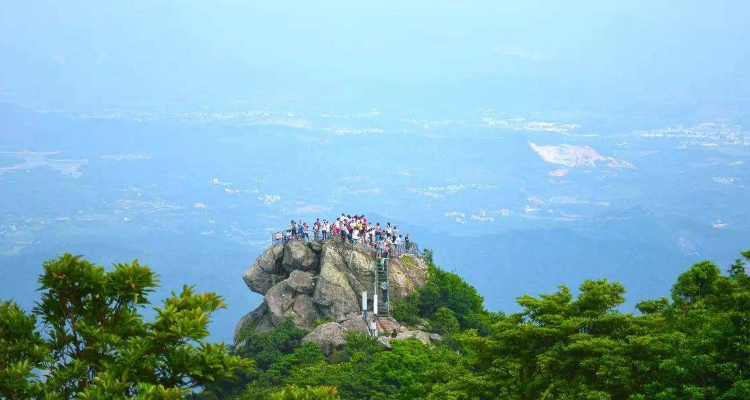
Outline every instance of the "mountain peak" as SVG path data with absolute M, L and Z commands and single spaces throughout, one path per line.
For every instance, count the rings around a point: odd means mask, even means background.
M 317 240 L 308 242 L 294 240 L 269 246 L 243 275 L 243 279 L 251 291 L 264 295 L 263 303 L 240 320 L 235 330 L 234 341 L 236 346 L 242 346 L 249 331 L 270 331 L 291 319 L 297 327 L 313 331 L 307 340 L 316 341 L 324 352 L 330 352 L 343 343 L 343 334 L 352 330 L 365 334 L 387 333 L 396 336 L 399 332 L 409 334 L 389 314 L 383 297 L 402 298 L 414 292 L 426 283 L 428 266 L 418 255 L 394 252 L 384 261 L 371 246 L 363 244 L 354 245 L 335 237 L 325 241 Z M 334 333 L 341 341 L 331 340 Z M 376 303 L 380 308 L 375 315 Z

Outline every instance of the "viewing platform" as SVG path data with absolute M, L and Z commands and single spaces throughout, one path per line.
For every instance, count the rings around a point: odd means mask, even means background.
M 376 247 L 377 243 L 373 243 L 366 240 L 351 241 L 338 235 L 329 235 L 326 239 L 318 238 L 301 237 L 300 235 L 292 235 L 290 230 L 274 232 L 271 237 L 273 245 L 285 245 L 294 240 L 300 241 L 305 243 L 314 242 L 318 242 L 322 243 L 328 241 L 332 241 L 347 245 L 353 246 L 366 251 L 370 252 L 372 256 L 377 256 L 378 252 Z M 422 258 L 422 253 L 417 242 L 410 242 L 409 244 L 391 245 L 388 252 L 388 258 L 397 258 L 406 255 Z

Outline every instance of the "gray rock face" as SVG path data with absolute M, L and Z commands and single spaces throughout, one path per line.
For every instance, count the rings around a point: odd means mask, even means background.
M 300 293 L 311 295 L 314 293 L 315 287 L 315 275 L 311 272 L 305 272 L 298 270 L 292 271 L 286 281 L 291 288 Z
M 260 332 L 268 332 L 276 327 L 270 322 L 270 318 L 268 316 L 268 308 L 264 302 L 263 304 L 254 310 L 243 316 L 237 325 L 235 330 L 233 339 L 235 344 L 239 346 L 244 342 L 245 338 L 243 336 L 243 329 L 251 329 Z
M 426 332 L 422 331 L 405 331 L 397 334 L 395 340 L 403 340 L 411 338 L 415 338 L 428 345 L 431 341 L 430 334 Z
M 322 241 L 313 241 L 309 243 L 310 248 L 314 251 L 314 252 L 319 253 L 322 251 L 323 243 Z
M 282 257 L 284 246 L 278 245 L 274 245 L 266 249 L 261 255 L 243 275 L 243 279 L 249 288 L 256 293 L 264 294 L 274 285 L 283 279 Z
M 311 329 L 314 322 L 319 316 L 315 308 L 309 295 L 298 292 L 285 280 L 271 288 L 266 294 L 264 298 L 264 302 L 267 306 L 271 323 L 275 326 L 278 326 L 288 319 L 292 319 L 299 328 Z
M 364 335 L 368 335 L 368 332 L 365 320 L 360 315 L 355 317 L 351 318 L 344 321 L 340 324 L 348 331 L 354 331 Z
M 237 344 L 237 335 L 243 328 L 264 331 L 271 330 L 290 318 L 299 327 L 311 330 L 315 320 L 328 319 L 334 321 L 345 331 L 352 330 L 365 334 L 367 330 L 361 315 L 361 292 L 366 290 L 371 297 L 374 281 L 375 258 L 367 250 L 333 241 L 306 243 L 293 241 L 285 245 L 273 245 L 266 249 L 242 276 L 250 290 L 264 295 L 264 300 L 259 308 L 240 319 L 235 334 L 235 344 Z M 390 260 L 391 296 L 395 298 L 409 295 L 425 283 L 427 268 L 422 259 L 403 257 Z M 330 325 L 325 332 L 334 332 Z M 338 345 L 332 342 L 325 345 Z
M 387 349 L 391 349 L 393 341 L 400 340 L 405 340 L 409 339 L 414 338 L 420 341 L 425 344 L 430 344 L 442 340 L 442 336 L 438 334 L 425 332 L 420 330 L 404 330 L 397 333 L 397 337 L 393 338 L 389 336 L 382 336 L 378 337 L 378 341 Z
M 426 276 L 427 268 L 423 260 L 408 255 L 399 258 L 389 260 L 389 276 L 391 283 L 391 295 L 395 297 L 404 297 L 415 291 L 426 283 Z
M 335 350 L 342 350 L 345 343 L 345 336 L 347 332 L 345 327 L 335 322 L 330 322 L 318 326 L 311 332 L 302 339 L 302 343 L 315 342 L 323 353 L 327 356 L 331 355 Z
M 327 246 L 322 250 L 321 261 L 322 265 L 313 299 L 316 304 L 324 315 L 337 322 L 347 319 L 360 313 L 360 307 L 356 293 L 349 283 L 347 278 L 348 266 L 345 262 L 341 253 L 334 246 Z
M 392 346 L 390 342 L 391 340 L 391 338 L 386 336 L 379 336 L 377 339 L 380 344 L 384 346 L 384 348 L 388 350 L 392 349 Z
M 298 270 L 306 270 L 304 271 L 315 270 L 318 266 L 318 258 L 314 251 L 306 244 L 300 241 L 295 240 L 284 246 L 283 266 L 287 271 Z
M 243 274 L 243 279 L 249 288 L 254 292 L 262 294 L 266 294 L 267 291 L 279 281 L 283 280 L 283 276 L 269 273 L 257 266 L 253 266 Z

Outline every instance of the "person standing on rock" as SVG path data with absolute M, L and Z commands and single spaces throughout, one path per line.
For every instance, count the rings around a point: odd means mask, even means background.
M 295 221 L 292 220 L 290 224 L 290 231 L 293 238 L 297 236 L 297 227 Z
M 409 234 L 406 234 L 405 239 L 404 237 L 405 247 L 406 252 L 409 252 L 410 250 L 411 243 Z
M 375 234 L 376 242 L 378 242 L 378 244 L 381 240 L 382 230 L 379 223 L 377 223 L 375 229 Z
M 329 226 L 328 221 L 324 219 L 321 227 L 322 239 L 323 241 L 327 240 L 327 233 L 328 235 Z
M 319 219 L 319 218 L 314 222 L 313 226 L 314 240 L 319 240 L 320 231 L 321 227 L 321 223 Z
M 297 229 L 298 231 L 298 235 L 300 239 L 300 240 L 304 241 L 305 239 L 305 228 L 301 221 L 300 222 Z

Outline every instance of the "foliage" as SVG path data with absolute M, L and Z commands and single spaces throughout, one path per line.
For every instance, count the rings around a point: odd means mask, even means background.
M 301 344 L 305 332 L 289 321 L 270 333 L 249 332 L 245 344 L 236 350 L 240 356 L 255 358 L 259 367 L 232 391 L 213 390 L 221 386 L 212 385 L 193 398 L 246 400 L 257 399 L 531 399 L 672 400 L 682 399 L 725 400 L 750 398 L 750 279 L 744 267 L 750 252 L 746 252 L 730 266 L 725 276 L 713 262 L 699 262 L 678 277 L 669 297 L 638 302 L 638 313 L 620 312 L 626 290 L 621 284 L 604 280 L 585 280 L 575 295 L 564 285 L 551 294 L 519 297 L 520 312 L 508 315 L 486 311 L 477 292 L 458 277 L 435 267 L 427 250 L 431 277 L 424 289 L 404 299 L 401 312 L 448 336 L 444 344 L 428 345 L 415 339 L 392 341 L 388 351 L 376 339 L 349 332 L 343 351 L 326 359 L 314 343 Z M 101 279 L 95 268 L 80 259 L 56 260 L 77 265 L 69 270 L 50 267 L 43 284 L 44 293 L 36 311 L 29 316 L 11 302 L 0 305 L 0 396 L 7 398 L 150 398 L 181 398 L 189 388 L 212 379 L 229 378 L 248 365 L 246 361 L 223 361 L 223 368 L 192 361 L 191 355 L 205 351 L 203 317 L 219 306 L 215 297 L 192 294 L 189 288 L 165 302 L 154 323 L 144 323 L 138 313 L 155 278 L 133 271 L 123 285 L 115 276 Z M 59 272 L 62 277 L 77 276 L 77 285 L 60 285 L 56 280 Z M 224 360 L 232 356 L 209 352 L 200 359 Z M 34 329 L 38 319 L 47 324 L 44 332 Z M 151 347 L 153 342 L 165 343 L 158 353 Z M 43 381 L 38 374 L 49 369 L 49 377 Z M 190 342 L 197 343 L 188 350 L 180 350 Z M 104 310 L 103 316 L 88 310 Z
M 0 304 L 0 396 L 10 398 L 32 398 L 41 395 L 41 386 L 35 378 L 35 368 L 42 368 L 53 361 L 49 356 L 49 347 L 39 333 L 35 331 L 36 319 L 34 315 L 28 315 L 14 303 L 6 302 Z
M 420 314 L 429 318 L 433 317 L 436 311 L 442 307 L 450 309 L 457 317 L 462 327 L 467 327 L 467 315 L 478 312 L 483 311 L 483 299 L 472 286 L 467 283 L 457 274 L 448 272 L 431 265 L 429 268 L 429 277 L 426 284 L 419 289 L 419 298 Z
M 249 329 L 245 332 L 243 342 L 234 352 L 238 355 L 253 360 L 256 368 L 253 372 L 239 374 L 237 380 L 230 382 L 223 382 L 207 385 L 200 396 L 193 396 L 197 399 L 211 398 L 210 396 L 222 398 L 246 392 L 247 385 L 252 383 L 254 390 L 249 394 L 245 394 L 243 398 L 261 398 L 268 394 L 264 391 L 256 389 L 260 386 L 271 387 L 282 382 L 291 362 L 288 358 L 282 361 L 283 357 L 292 354 L 301 344 L 301 340 L 308 332 L 304 329 L 298 328 L 292 320 L 286 320 L 274 330 L 263 332 L 259 332 L 253 329 Z M 318 354 L 316 359 L 323 359 L 322 354 Z M 313 351 L 320 353 L 316 347 Z
M 417 325 L 421 320 L 419 313 L 419 300 L 418 293 L 412 293 L 402 298 L 395 298 L 391 299 L 392 315 L 397 321 L 407 325 Z
M 371 338 L 349 334 L 343 353 L 326 361 L 320 354 L 310 358 L 299 348 L 276 361 L 269 371 L 279 371 L 273 379 L 256 381 L 247 388 L 244 399 L 260 398 L 287 385 L 306 387 L 333 386 L 343 399 L 504 399 L 522 400 L 543 399 L 673 400 L 682 399 L 722 400 L 750 398 L 750 278 L 745 271 L 745 263 L 750 255 L 747 251 L 724 274 L 711 262 L 700 262 L 678 277 L 669 298 L 640 301 L 637 305 L 638 313 L 620 312 L 626 290 L 621 284 L 604 280 L 585 280 L 575 295 L 563 285 L 555 292 L 539 296 L 523 296 L 517 299 L 522 311 L 508 315 L 491 313 L 483 309 L 475 291 L 454 275 L 438 269 L 431 262 L 428 288 L 404 299 L 399 312 L 427 322 L 430 328 L 448 335 L 446 344 L 426 345 L 415 339 L 391 342 L 393 348 L 386 350 Z
M 638 303 L 641 316 L 617 312 L 617 306 L 623 302 L 624 287 L 604 280 L 583 282 L 576 300 L 564 286 L 555 293 L 538 297 L 524 296 L 518 302 L 524 308 L 522 312 L 505 318 L 494 326 L 493 335 L 482 337 L 470 331 L 459 336 L 466 352 L 462 360 L 473 373 L 451 382 L 445 389 L 470 398 L 484 399 L 497 398 L 527 399 L 548 398 L 575 399 L 740 399 L 750 397 L 750 285 L 744 269 L 741 259 L 730 268 L 730 276 L 722 276 L 718 267 L 710 262 L 699 262 L 679 277 L 672 289 L 672 303 L 665 298 Z
M 274 393 L 269 396 L 269 400 L 337 400 L 341 399 L 338 394 L 338 390 L 334 387 L 327 386 L 309 387 L 302 388 L 295 386 L 288 386 L 278 392 Z
M 30 316 L 11 302 L 0 303 L 0 398 L 95 399 L 115 398 L 168 399 L 182 398 L 192 389 L 211 382 L 233 379 L 236 373 L 250 368 L 251 361 L 230 354 L 224 344 L 205 343 L 208 323 L 212 313 L 225 306 L 222 298 L 212 293 L 195 294 L 192 287 L 185 286 L 179 294 L 173 292 L 156 311 L 155 322 L 145 322 L 140 312 L 148 304 L 148 296 L 158 284 L 156 275 L 148 268 L 135 261 L 129 264 L 117 264 L 111 272 L 68 253 L 44 263 L 44 272 L 39 278 L 41 297 Z
M 458 319 L 457 318 L 452 310 L 446 307 L 440 307 L 435 313 L 429 324 L 430 330 L 441 334 L 452 334 L 458 332 L 460 328 Z
M 428 328 L 440 333 L 449 333 L 457 330 L 452 325 L 452 319 L 456 318 L 460 328 L 465 329 L 471 328 L 476 329 L 483 334 L 488 334 L 493 323 L 497 321 L 500 316 L 485 310 L 483 306 L 483 298 L 474 288 L 458 275 L 441 269 L 434 264 L 432 251 L 426 248 L 423 253 L 423 258 L 428 266 L 428 280 L 417 292 L 400 299 L 392 300 L 394 318 L 408 325 L 418 325 L 424 318 L 428 323 Z M 447 322 L 451 326 L 444 326 Z
M 284 322 L 277 328 L 269 332 L 264 332 L 250 331 L 247 335 L 244 345 L 236 350 L 236 353 L 245 357 L 254 359 L 257 371 L 265 371 L 277 360 L 282 356 L 293 352 L 301 343 L 301 339 L 307 334 L 307 330 L 296 327 L 292 319 Z
M 348 399 L 409 399 L 422 398 L 431 392 L 437 383 L 446 383 L 451 374 L 445 372 L 453 369 L 458 357 L 451 349 L 443 347 L 436 349 L 415 339 L 392 341 L 392 350 L 353 351 L 346 361 L 337 363 L 322 362 L 302 368 L 293 372 L 288 382 L 292 384 L 313 386 L 320 385 L 332 385 L 338 387 L 342 397 Z M 350 347 L 351 336 L 347 340 L 347 347 Z

